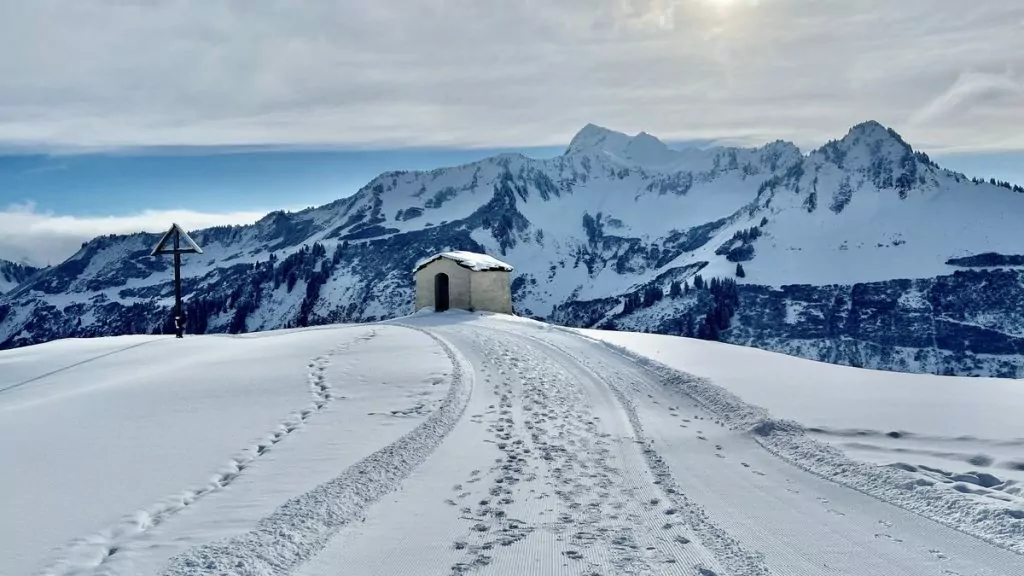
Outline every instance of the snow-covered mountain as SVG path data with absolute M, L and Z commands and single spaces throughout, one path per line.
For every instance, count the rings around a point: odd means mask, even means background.
M 251 226 L 206 229 L 193 234 L 206 253 L 185 258 L 184 274 L 190 332 L 237 332 L 332 322 L 374 320 L 412 312 L 412 268 L 417 260 L 438 251 L 457 249 L 492 253 L 516 266 L 512 295 L 518 313 L 567 324 L 698 335 L 846 364 L 915 371 L 1024 377 L 1024 244 L 1019 224 L 1024 218 L 1024 193 L 944 170 L 877 122 L 855 126 L 846 136 L 806 155 L 791 143 L 775 142 L 759 148 L 672 149 L 645 132 L 632 137 L 588 124 L 563 155 L 545 160 L 507 154 L 470 164 L 424 172 L 385 172 L 353 196 L 297 213 L 273 213 Z M 0 348 L 65 337 L 167 331 L 172 293 L 169 261 L 148 256 L 157 236 L 137 234 L 96 238 L 67 261 L 38 275 L 0 299 Z
M 20 284 L 24 282 L 41 269 L 39 269 L 25 264 L 21 264 L 2 259 L 0 259 L 0 296 L 10 291 Z

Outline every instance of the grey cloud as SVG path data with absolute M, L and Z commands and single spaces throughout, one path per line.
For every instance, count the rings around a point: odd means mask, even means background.
M 384 2 L 297 0 L 266 2 L 188 0 L 80 2 L 0 2 L 0 137 L 7 143 L 106 145 L 291 143 L 297 144 L 509 146 L 565 143 L 584 123 L 593 122 L 627 131 L 646 130 L 666 139 L 725 138 L 753 143 L 781 137 L 806 145 L 841 135 L 850 125 L 871 118 L 895 126 L 913 143 L 937 149 L 1024 148 L 1024 135 L 1013 128 L 1024 120 L 1024 97 L 998 82 L 1021 83 L 1008 71 L 1024 69 L 1024 4 L 1013 0 L 978 2 L 965 11 L 962 1 L 892 2 L 877 0 L 449 0 Z
M 1006 105 L 1024 100 L 1024 83 L 1010 74 L 995 74 L 973 72 L 961 74 L 949 88 L 940 94 L 914 116 L 913 121 L 919 123 L 956 119 L 988 105 L 995 104 L 1004 99 Z
M 265 215 L 267 211 L 255 211 L 228 213 L 205 213 L 185 210 L 145 211 L 133 215 L 101 217 L 80 217 L 51 214 L 37 211 L 32 204 L 10 206 L 0 210 L 0 259 L 42 266 L 63 262 L 80 248 L 82 243 L 104 234 L 120 233 L 124 234 L 142 231 L 159 232 L 167 228 L 171 222 L 177 222 L 188 230 L 228 224 L 251 224 Z

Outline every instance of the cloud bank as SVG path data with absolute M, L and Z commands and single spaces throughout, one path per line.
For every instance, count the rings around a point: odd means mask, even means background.
M 183 210 L 157 211 L 146 211 L 126 216 L 92 217 L 63 216 L 39 212 L 31 203 L 9 207 L 0 211 L 0 259 L 40 266 L 59 264 L 76 252 L 83 242 L 104 234 L 124 234 L 142 231 L 153 232 L 164 232 L 174 221 L 189 230 L 229 224 L 252 224 L 268 212 L 206 213 Z
M 665 139 L 725 138 L 753 144 L 784 137 L 805 146 L 838 136 L 856 122 L 874 118 L 900 130 L 911 142 L 930 151 L 1024 149 L 1024 96 L 1024 4 L 1016 0 L 988 0 L 965 6 L 962 0 L 895 2 L 871 0 L 397 0 L 386 2 L 299 0 L 268 2 L 188 0 L 34 0 L 0 4 L 0 145 L 101 146 L 249 144 L 336 144 L 371 147 L 422 146 L 517 146 L 563 144 L 588 121 L 631 132 L 646 130 Z

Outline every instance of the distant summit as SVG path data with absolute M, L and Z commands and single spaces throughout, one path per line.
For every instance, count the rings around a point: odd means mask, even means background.
M 658 166 L 668 164 L 680 158 L 680 153 L 672 150 L 660 140 L 644 131 L 633 137 L 589 123 L 573 138 L 567 150 L 566 154 L 602 153 L 621 161 L 646 166 Z

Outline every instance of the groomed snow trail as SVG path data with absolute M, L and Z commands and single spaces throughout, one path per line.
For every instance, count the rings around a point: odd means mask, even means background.
M 768 574 L 762 558 L 716 527 L 700 509 L 674 491 L 670 472 L 663 467 L 652 471 L 650 454 L 614 393 L 599 377 L 545 343 L 507 331 L 489 320 L 474 322 L 475 316 L 453 314 L 441 319 L 412 319 L 451 342 L 474 367 L 476 386 L 465 417 L 428 461 L 405 481 L 402 489 L 373 506 L 364 522 L 348 526 L 337 535 L 320 555 L 297 572 L 302 575 L 481 574 L 591 575 L 636 574 L 693 575 Z
M 408 320 L 444 337 L 472 364 L 477 384 L 464 417 L 436 452 L 395 491 L 370 508 L 365 521 L 344 527 L 319 555 L 296 572 L 303 576 L 423 574 L 568 575 L 668 574 L 719 575 L 810 575 L 1009 576 L 1024 574 L 1024 559 L 1016 554 L 802 470 L 767 451 L 749 430 L 732 429 L 675 381 L 628 356 L 568 331 L 528 321 L 456 313 Z

